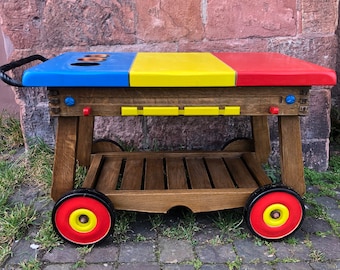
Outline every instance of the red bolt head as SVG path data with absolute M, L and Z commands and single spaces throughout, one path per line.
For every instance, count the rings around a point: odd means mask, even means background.
M 269 111 L 270 115 L 271 114 L 277 115 L 279 112 L 279 108 L 276 106 L 270 106 Z
M 83 116 L 89 116 L 90 115 L 92 111 L 91 107 L 84 107 L 83 110 Z

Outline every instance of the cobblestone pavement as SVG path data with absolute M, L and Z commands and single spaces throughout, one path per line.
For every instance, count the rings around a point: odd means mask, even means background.
M 1 268 L 6 269 L 20 269 L 20 262 L 38 259 L 42 264 L 41 268 L 47 270 L 71 269 L 140 270 L 191 270 L 195 269 L 208 270 L 237 269 L 315 269 L 340 269 L 340 239 L 336 234 L 328 221 L 311 217 L 308 213 L 312 207 L 307 204 L 307 215 L 302 226 L 290 240 L 278 242 L 265 242 L 251 236 L 244 223 L 227 230 L 217 226 L 216 219 L 218 213 L 206 213 L 194 215 L 195 225 L 194 233 L 187 237 L 178 237 L 171 235 L 171 227 L 179 229 L 178 225 L 184 218 L 181 211 L 173 211 L 165 215 L 161 215 L 163 231 L 156 228 L 149 214 L 139 213 L 135 215 L 135 220 L 130 223 L 130 227 L 124 241 L 118 242 L 111 238 L 100 244 L 86 250 L 82 249 L 71 244 L 63 244 L 51 250 L 42 250 L 32 240 L 37 232 L 33 225 L 26 237 L 15 243 L 12 255 Z M 339 206 L 340 190 L 338 190 L 335 198 L 318 196 L 317 203 L 323 206 L 329 217 L 335 222 L 340 222 L 340 210 Z M 14 200 L 29 200 L 38 197 L 39 191 L 32 191 L 32 187 L 23 187 L 14 196 Z M 46 211 L 51 209 L 52 203 L 47 206 L 36 200 L 35 204 L 38 211 Z M 318 192 L 315 188 L 309 187 L 307 192 Z M 237 210 L 223 211 L 222 214 L 230 213 Z M 164 233 L 164 227 L 168 234 Z

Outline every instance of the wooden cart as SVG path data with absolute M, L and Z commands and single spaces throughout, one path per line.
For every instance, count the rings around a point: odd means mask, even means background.
M 65 240 L 82 245 L 96 243 L 112 232 L 114 221 L 114 209 L 160 213 L 165 213 L 175 206 L 184 206 L 195 212 L 202 212 L 244 207 L 246 223 L 254 234 L 265 239 L 282 239 L 298 229 L 304 218 L 304 205 L 301 197 L 305 190 L 299 116 L 308 114 L 310 85 L 335 85 L 336 79 L 334 71 L 300 60 L 276 53 L 78 53 L 64 54 L 24 71 L 23 86 L 47 86 L 51 115 L 58 117 L 53 176 L 52 197 L 56 202 L 52 216 L 55 229 Z M 249 140 L 236 140 L 221 151 L 206 152 L 202 151 L 158 152 L 124 152 L 115 143 L 107 141 L 93 142 L 94 116 L 208 116 L 220 117 L 244 115 L 251 116 L 252 136 Z M 282 185 L 273 185 L 261 165 L 267 162 L 271 150 L 267 116 L 278 116 Z M 74 190 L 75 167 L 76 162 L 89 168 L 82 189 Z

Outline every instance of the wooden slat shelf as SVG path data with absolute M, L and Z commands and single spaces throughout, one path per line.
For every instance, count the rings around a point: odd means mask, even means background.
M 84 188 L 94 188 L 109 197 L 114 205 L 115 209 L 149 212 L 164 213 L 176 206 L 184 206 L 189 208 L 194 212 L 205 212 L 239 207 L 243 207 L 250 194 L 259 187 L 271 182 L 256 159 L 254 153 L 250 152 L 245 153 L 239 152 L 222 152 L 117 152 L 97 154 L 93 155 L 91 165 L 83 185 Z

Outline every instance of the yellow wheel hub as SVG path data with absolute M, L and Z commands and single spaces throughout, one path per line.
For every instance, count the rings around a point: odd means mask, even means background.
M 273 227 L 277 227 L 282 225 L 285 224 L 289 217 L 289 211 L 287 207 L 282 204 L 272 204 L 265 209 L 263 213 L 263 219 L 266 225 Z
M 70 214 L 69 219 L 69 223 L 72 229 L 73 229 L 78 232 L 82 233 L 86 233 L 90 232 L 96 227 L 97 223 L 97 219 L 95 214 L 91 211 L 87 209 L 77 209 Z

